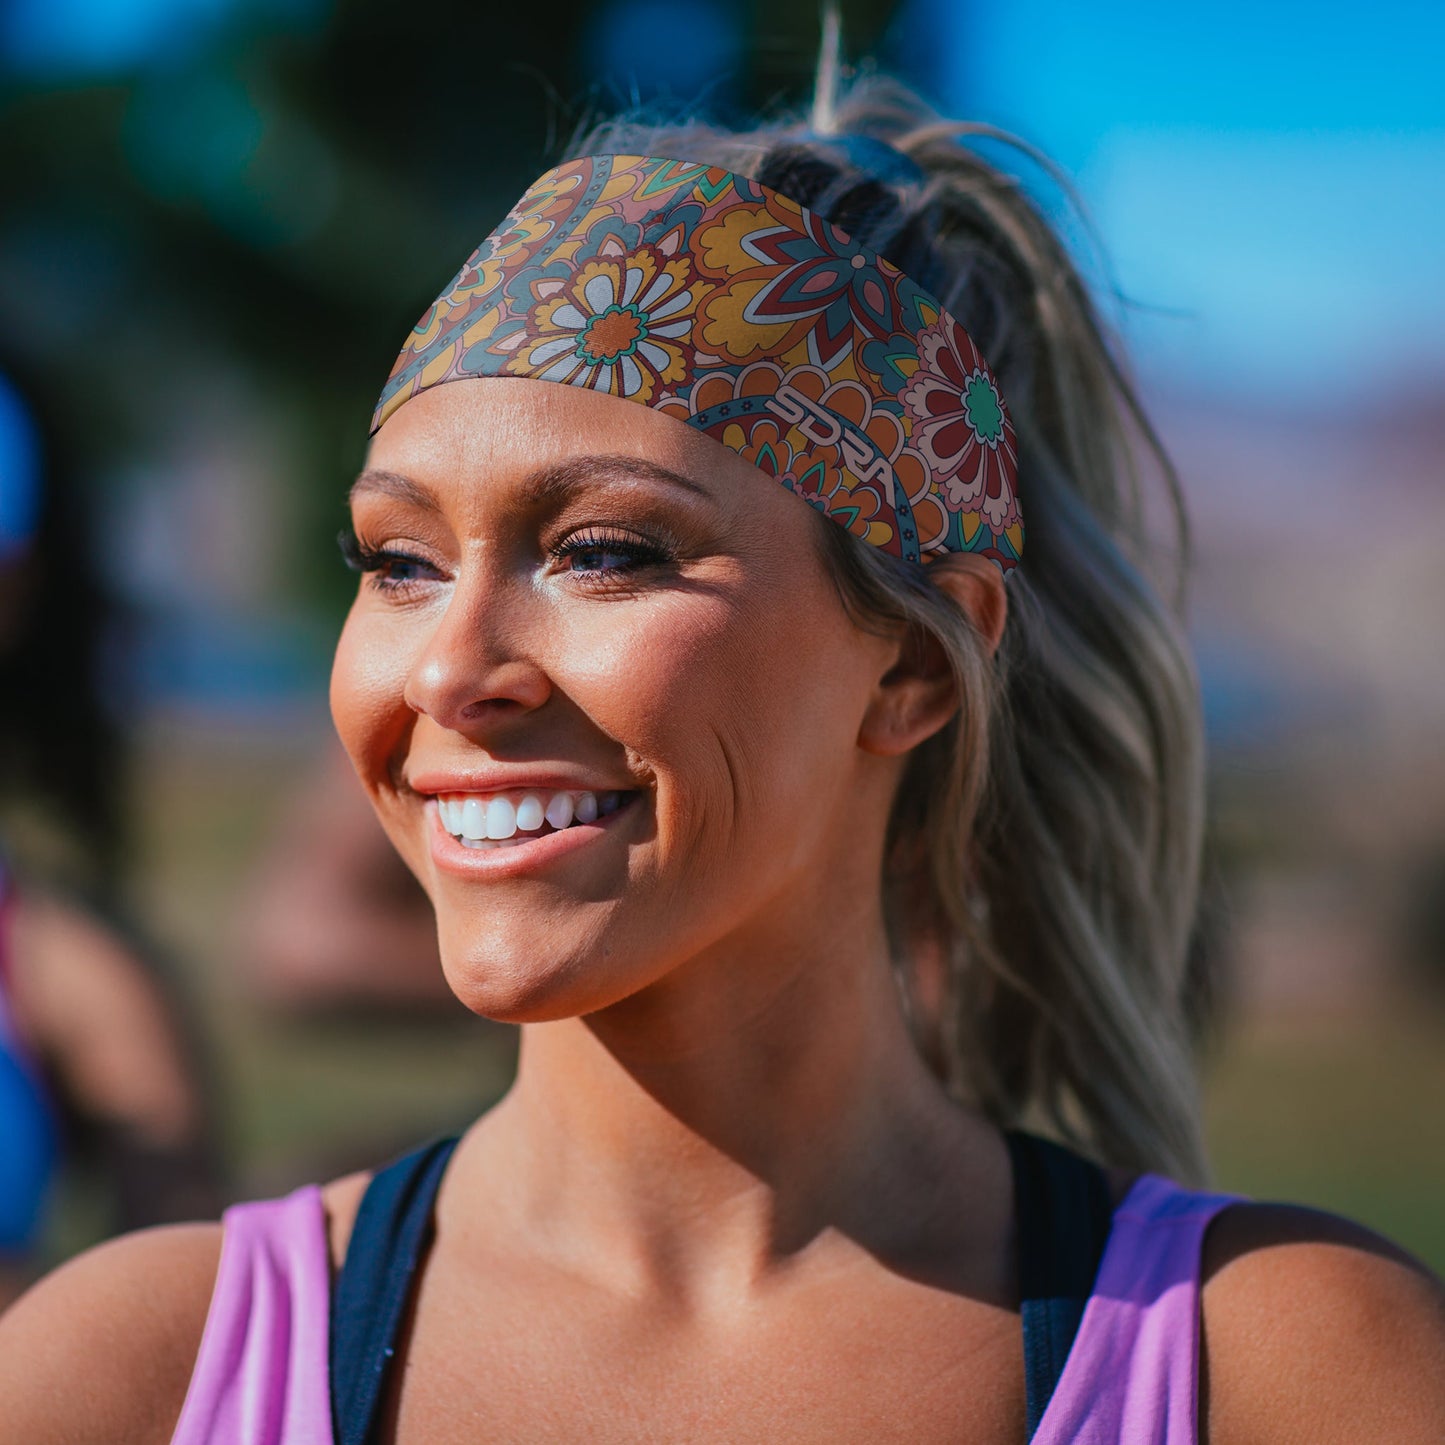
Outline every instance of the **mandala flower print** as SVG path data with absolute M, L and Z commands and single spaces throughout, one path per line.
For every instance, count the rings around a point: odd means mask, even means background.
M 757 249 L 783 268 L 748 304 L 746 319 L 764 326 L 801 320 L 809 323 L 808 340 L 811 363 L 831 372 L 856 344 L 857 332 L 886 335 L 893 328 L 896 312 L 893 277 L 884 265 L 840 230 L 812 214 L 804 214 L 801 234 L 765 234 L 756 240 Z
M 694 244 L 705 272 L 722 283 L 705 310 L 708 325 L 703 337 L 711 348 L 731 360 L 744 360 L 760 354 L 781 358 L 803 343 L 809 363 L 831 373 L 847 362 L 859 335 L 888 335 L 898 324 L 897 271 L 852 241 L 843 231 L 776 196 L 758 205 L 740 204 L 727 209 L 700 231 Z
M 912 423 L 910 444 L 922 454 L 942 484 L 949 506 L 957 511 L 980 513 L 993 533 L 1001 533 L 1021 521 L 1013 484 L 1017 462 L 1014 431 L 995 383 L 968 335 L 945 313 L 918 335 L 919 367 L 900 398 Z
M 488 257 L 495 260 L 512 262 L 539 249 L 555 231 L 558 224 L 576 209 L 576 194 L 585 183 L 585 176 L 579 167 L 557 167 L 535 183 L 488 238 Z
M 829 467 L 825 459 L 798 452 L 777 421 L 770 416 L 752 422 L 749 428 L 734 424 L 719 438 L 746 461 L 785 486 L 820 512 L 828 514 L 829 500 L 838 487 L 840 475 L 836 466 Z
M 766 409 L 784 375 L 779 365 L 764 360 L 737 371 L 726 367 L 702 372 L 691 386 L 661 398 L 656 409 L 693 427 L 704 421 L 706 433 L 825 514 L 832 510 L 831 501 L 842 485 L 841 456 L 836 445 L 819 445 Z M 819 375 L 807 377 L 811 394 L 820 394 L 827 380 Z
M 501 261 L 478 250 L 465 264 L 444 296 L 418 325 L 411 349 L 420 352 L 442 327 L 455 327 L 458 323 L 469 322 L 482 312 L 495 306 L 503 273 Z
M 556 297 L 540 304 L 530 318 L 525 341 L 506 366 L 509 373 L 592 388 L 616 396 L 646 403 L 662 388 L 680 384 L 687 375 L 688 359 L 684 349 L 699 300 L 711 288 L 697 282 L 688 258 L 667 259 L 648 245 L 618 259 L 595 259 L 583 265 Z

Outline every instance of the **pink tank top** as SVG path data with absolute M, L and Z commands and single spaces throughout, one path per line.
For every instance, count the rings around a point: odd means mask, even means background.
M 310 1185 L 280 1200 L 237 1205 L 226 1212 L 218 1273 L 199 1351 L 172 1445 L 332 1445 L 328 1358 L 330 1263 L 326 1221 L 319 1188 Z
M 1115 1212 L 1095 1286 L 1052 1399 L 1033 1439 L 1033 1445 L 1196 1445 L 1201 1245 L 1208 1224 L 1234 1198 L 1188 1191 L 1157 1176 L 1139 1178 Z M 236 1206 L 227 1212 L 218 1275 L 194 1373 L 171 1445 L 333 1445 L 328 1379 L 329 1259 L 326 1224 L 319 1190 L 310 1185 L 281 1200 Z

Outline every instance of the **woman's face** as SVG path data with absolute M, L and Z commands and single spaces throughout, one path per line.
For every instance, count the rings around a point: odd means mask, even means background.
M 819 909 L 875 894 L 894 763 L 859 746 L 859 729 L 898 648 L 850 622 L 820 561 L 815 518 L 797 497 L 713 441 L 638 404 L 534 380 L 474 379 L 433 387 L 406 403 L 378 433 L 351 503 L 364 574 L 337 651 L 331 694 L 336 726 L 392 841 L 428 891 L 437 912 L 442 958 L 451 986 L 474 1011 L 520 1022 L 588 1013 L 640 992 L 695 959 L 756 940 L 763 951 L 817 922 Z

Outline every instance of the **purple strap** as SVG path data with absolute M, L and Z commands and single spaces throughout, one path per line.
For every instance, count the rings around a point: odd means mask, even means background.
M 216 1283 L 196 1365 L 171 1445 L 332 1445 L 328 1374 L 329 1255 L 325 1217 L 319 1189 L 310 1185 L 280 1200 L 235 1206 L 224 1215 L 224 1236 Z
M 1230 1196 L 1196 1193 L 1156 1176 L 1146 1175 L 1137 1180 L 1117 1210 L 1095 1286 L 1067 1362 L 1033 1442 L 1040 1445 L 1197 1445 L 1201 1249 L 1208 1224 L 1236 1199 Z

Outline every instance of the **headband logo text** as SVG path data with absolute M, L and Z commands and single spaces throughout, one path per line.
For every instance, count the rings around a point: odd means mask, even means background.
M 858 434 L 847 428 L 830 412 L 784 381 L 765 403 L 765 408 L 799 431 L 806 440 L 817 445 L 839 445 L 849 469 L 866 483 L 880 483 L 885 487 L 890 505 L 895 505 L 893 469 L 882 455 Z

